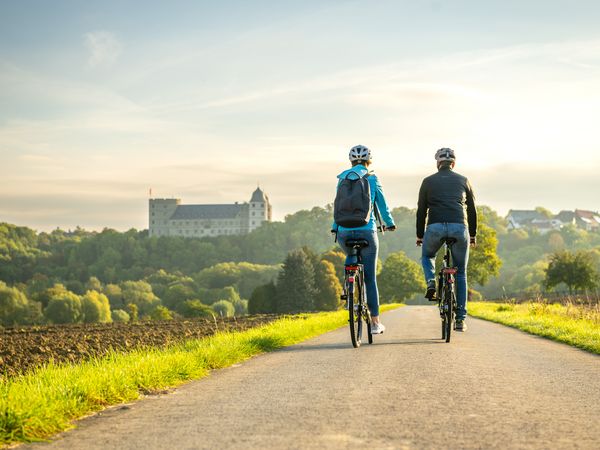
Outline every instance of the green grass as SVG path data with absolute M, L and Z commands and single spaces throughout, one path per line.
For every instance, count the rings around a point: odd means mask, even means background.
M 159 391 L 207 375 L 209 370 L 226 367 L 261 353 L 293 344 L 346 325 L 348 312 L 338 311 L 327 313 L 306 314 L 283 318 L 264 326 L 238 333 L 219 333 L 208 338 L 189 341 L 166 348 L 138 350 L 127 353 L 113 353 L 107 356 L 74 365 L 47 365 L 21 376 L 0 381 L 0 443 L 4 444 L 42 440 L 54 434 L 73 427 L 74 420 L 109 406 L 138 399 L 141 394 Z M 401 305 L 382 305 L 383 312 Z
M 529 333 L 541 336 L 595 353 L 600 355 L 600 306 L 593 307 L 579 306 L 570 304 L 566 305 L 535 302 L 521 304 L 477 302 L 471 302 L 469 306 L 469 315 L 516 328 Z

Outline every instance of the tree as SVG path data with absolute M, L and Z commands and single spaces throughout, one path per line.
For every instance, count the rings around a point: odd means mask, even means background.
M 121 309 L 127 306 L 123 300 L 123 295 L 122 290 L 120 286 L 115 284 L 108 284 L 104 287 L 103 292 L 109 300 L 110 305 L 112 309 Z
M 65 290 L 50 299 L 48 305 L 44 310 L 44 314 L 47 319 L 53 323 L 58 324 L 64 324 L 82 322 L 82 307 L 80 297 L 74 293 Z
M 127 312 L 130 318 L 131 323 L 132 322 L 137 322 L 139 317 L 139 310 L 137 305 L 133 303 L 129 303 L 126 307 L 127 307 Z
M 220 300 L 211 305 L 212 308 L 216 313 L 222 317 L 233 317 L 235 314 L 235 308 L 232 303 L 226 300 Z
M 426 286 L 423 277 L 421 267 L 415 262 L 406 256 L 405 252 L 397 252 L 389 255 L 385 261 L 379 279 L 379 285 L 382 301 L 388 303 L 407 300 L 416 294 L 424 292 Z
M 322 259 L 318 264 L 318 269 L 315 273 L 315 285 L 316 289 L 315 304 L 315 308 L 318 310 L 332 311 L 337 309 L 340 305 L 340 296 L 342 291 L 342 287 L 336 275 L 335 269 L 332 263 Z
M 81 299 L 81 305 L 83 317 L 83 321 L 86 323 L 110 323 L 112 320 L 110 309 L 109 299 L 103 294 L 93 290 L 88 290 L 85 295 Z
M 594 259 L 590 252 L 583 251 L 573 252 L 563 251 L 552 254 L 546 273 L 545 283 L 548 288 L 551 289 L 563 282 L 568 287 L 570 295 L 575 290 L 590 290 L 596 288 L 599 275 L 594 265 Z
M 321 255 L 321 259 L 330 262 L 334 267 L 340 284 L 344 284 L 344 268 L 345 264 L 346 256 L 341 250 L 337 249 L 331 249 Z
M 470 249 L 468 268 L 468 279 L 481 285 L 485 285 L 490 277 L 498 275 L 502 262 L 497 253 L 498 241 L 495 230 L 484 224 L 478 225 L 477 240 L 477 246 Z
M 315 310 L 315 297 L 316 293 L 314 268 L 312 262 L 309 257 L 301 248 L 290 252 L 286 258 L 279 276 L 277 284 L 277 312 L 284 313 L 295 313 Z
M 138 308 L 138 312 L 143 316 L 148 314 L 160 304 L 160 299 L 154 295 L 151 285 L 145 281 L 139 280 L 141 281 L 128 281 L 121 283 L 122 294 L 124 303 L 127 304 L 135 304 Z
M 275 285 L 272 281 L 266 284 L 255 288 L 250 297 L 248 305 L 248 310 L 249 314 L 256 314 L 275 313 L 277 310 L 276 303 L 277 290 Z
M 0 324 L 4 326 L 10 326 L 22 323 L 28 307 L 28 301 L 25 295 L 16 288 L 7 286 L 4 282 L 0 281 Z
M 194 289 L 187 285 L 177 283 L 177 284 L 170 286 L 166 291 L 164 295 L 163 302 L 165 305 L 171 309 L 176 310 L 180 304 L 187 300 L 193 299 L 198 297 L 198 295 Z

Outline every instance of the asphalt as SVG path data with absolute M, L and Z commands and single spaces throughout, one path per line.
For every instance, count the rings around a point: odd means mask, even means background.
M 374 345 L 352 348 L 347 327 L 300 344 L 254 358 L 234 367 L 213 372 L 207 378 L 187 384 L 168 394 L 152 396 L 131 404 L 118 406 L 78 422 L 76 429 L 59 435 L 50 443 L 28 445 L 21 448 L 76 449 L 229 449 L 233 448 L 288 449 L 368 448 L 373 449 L 551 449 L 600 449 L 600 357 L 499 325 L 470 318 L 467 333 L 455 333 L 449 345 L 440 340 L 440 321 L 435 309 L 428 306 L 408 306 L 382 315 L 387 328 L 385 334 L 375 337 Z

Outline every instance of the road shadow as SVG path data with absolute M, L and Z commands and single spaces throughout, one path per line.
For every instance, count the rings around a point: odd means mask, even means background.
M 348 342 L 344 342 L 328 344 L 312 345 L 296 345 L 275 350 L 277 352 L 292 352 L 315 351 L 327 351 L 349 349 L 353 349 L 352 344 L 348 339 Z M 376 346 L 395 345 L 420 345 L 445 344 L 445 341 L 436 338 L 424 339 L 404 339 L 392 341 L 385 341 L 377 342 L 377 337 L 372 344 L 368 344 L 367 340 L 363 340 L 362 345 L 366 347 L 370 345 Z

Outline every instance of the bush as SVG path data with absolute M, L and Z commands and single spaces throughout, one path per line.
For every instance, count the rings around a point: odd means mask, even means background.
M 111 314 L 113 322 L 116 322 L 125 323 L 129 322 L 130 318 L 129 314 L 126 311 L 119 309 L 111 311 Z
M 89 290 L 81 299 L 81 303 L 83 318 L 84 323 L 110 323 L 112 320 L 109 301 L 105 295 L 93 290 Z
M 483 300 L 483 297 L 481 293 L 473 289 L 469 289 L 468 292 L 468 300 L 477 302 Z
M 212 305 L 212 309 L 219 315 L 222 317 L 233 317 L 235 314 L 235 309 L 234 305 L 230 302 L 226 300 L 219 300 Z
M 177 311 L 183 316 L 187 318 L 202 317 L 212 317 L 214 312 L 212 308 L 204 304 L 198 299 L 190 299 L 192 300 L 187 300 L 180 304 Z
M 152 320 L 171 320 L 173 319 L 172 312 L 167 308 L 165 306 L 159 305 L 150 313 L 150 316 Z
M 82 309 L 81 300 L 79 296 L 69 291 L 65 291 L 52 298 L 51 298 L 44 312 L 46 318 L 53 323 L 57 324 L 76 323 L 82 321 Z
M 238 316 L 243 316 L 248 314 L 248 300 L 242 299 L 238 300 L 234 300 L 232 303 L 235 309 L 235 315 Z

